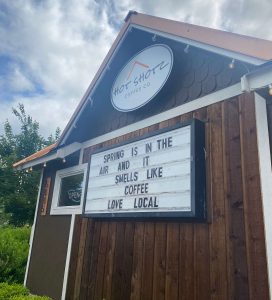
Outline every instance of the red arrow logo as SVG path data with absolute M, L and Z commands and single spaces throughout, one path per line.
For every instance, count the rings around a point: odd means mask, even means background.
M 135 61 L 132 66 L 127 78 L 127 81 L 129 79 L 133 71 L 135 66 L 137 65 L 141 65 L 140 66 L 145 68 L 149 68 L 149 66 L 138 61 Z

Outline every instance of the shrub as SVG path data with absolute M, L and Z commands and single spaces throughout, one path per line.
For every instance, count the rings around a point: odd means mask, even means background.
M 17 284 L 0 283 L 0 300 L 50 300 L 50 298 L 43 296 L 37 296 L 29 294 L 29 290 L 25 287 L 23 285 Z
M 0 283 L 0 300 L 4 300 L 9 299 L 14 296 L 21 296 L 28 295 L 29 293 L 28 289 L 26 288 L 22 285 L 18 284 L 14 284 L 10 285 L 7 283 Z
M 29 245 L 30 228 L 26 227 L 18 228 L 12 228 L 8 227 L 6 228 L 0 228 L 0 282 L 17 283 L 22 283 L 24 278 L 25 269 L 27 260 Z
M 9 299 L 12 300 L 49 300 L 51 299 L 45 296 L 41 296 L 29 295 L 27 296 L 16 296 Z

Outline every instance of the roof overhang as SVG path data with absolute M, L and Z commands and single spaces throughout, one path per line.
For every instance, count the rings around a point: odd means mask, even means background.
M 249 57 L 257 58 L 263 61 L 268 61 L 272 59 L 272 42 L 267 40 L 247 36 L 225 31 L 205 27 L 156 17 L 137 13 L 131 15 L 130 24 L 137 25 L 144 28 L 158 31 L 162 33 L 166 33 L 172 36 L 180 37 L 195 41 L 201 44 L 204 44 L 212 46 L 216 48 L 221 48 L 235 53 L 239 53 Z
M 62 159 L 68 156 L 81 149 L 81 143 L 76 142 L 66 146 L 58 148 L 53 148 L 52 150 L 45 154 L 41 156 L 25 162 L 23 160 L 19 162 L 14 164 L 13 167 L 18 170 L 28 169 L 29 168 L 47 163 L 50 161 L 58 159 Z
M 133 25 L 130 25 L 128 30 L 133 30 L 131 29 L 136 28 L 142 30 L 146 32 L 150 32 L 153 35 L 167 38 L 176 41 L 183 43 L 187 45 L 201 49 L 227 57 L 247 63 L 258 66 L 263 64 L 267 61 L 266 60 L 251 56 L 241 53 L 233 51 L 233 50 L 220 47 L 217 45 L 213 45 L 209 44 L 196 40 L 195 40 L 185 37 L 175 35 L 155 29 L 148 28 L 141 25 L 131 24 Z

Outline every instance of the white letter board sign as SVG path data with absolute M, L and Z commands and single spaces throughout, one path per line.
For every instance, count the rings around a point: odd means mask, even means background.
M 181 217 L 201 219 L 205 219 L 205 135 L 204 124 L 196 119 L 188 123 L 165 129 L 155 131 L 144 136 L 111 148 L 101 150 L 92 154 L 90 158 L 83 215 L 93 217 L 134 217 L 138 218 L 151 217 Z

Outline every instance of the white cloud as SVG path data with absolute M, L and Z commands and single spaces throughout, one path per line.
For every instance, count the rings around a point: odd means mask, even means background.
M 222 19 L 221 26 L 226 29 L 230 31 L 257 37 L 272 40 L 272 33 L 270 29 L 272 26 L 272 4 L 270 0 L 242 0 L 232 1 L 224 0 L 221 7 L 222 15 Z
M 59 125 L 63 130 L 71 115 L 101 63 L 117 34 L 118 29 L 129 9 L 153 15 L 215 28 L 223 29 L 264 38 L 272 38 L 272 33 L 268 29 L 272 27 L 272 6 L 269 0 L 231 0 L 186 0 L 182 1 L 174 0 L 143 1 L 121 0 L 117 1 L 109 0 L 52 0 L 44 1 L 24 0 L 10 1 L 0 0 L 0 55 L 7 57 L 11 63 L 7 69 L 9 74 L 0 73 L 0 127 L 7 116 L 14 125 L 14 119 L 8 111 L 19 102 L 24 103 L 27 112 L 40 123 L 41 130 L 46 136 L 50 133 Z M 3 100 L 8 95 L 9 102 Z M 5 90 L 5 94 L 1 94 L 1 90 Z
M 20 92 L 33 91 L 34 89 L 35 88 L 33 83 L 27 78 L 26 77 L 17 66 L 15 66 L 13 72 L 11 72 L 7 78 L 7 83 L 9 87 L 9 89 L 13 90 L 15 92 Z
M 130 0 L 120 0 L 118 2 L 121 7 L 132 7 L 129 9 L 134 9 L 149 14 L 171 19 L 214 28 L 221 29 L 266 39 L 272 39 L 272 32 L 270 29 L 272 26 L 272 7 L 271 0 L 182 0 L 184 1 L 176 0 L 160 0 L 154 1 L 138 0 L 137 2 Z
M 0 55 L 8 55 L 15 67 L 7 76 L 0 78 L 1 85 L 9 88 L 10 93 L 15 93 L 8 106 L 14 106 L 19 102 L 24 103 L 27 112 L 39 121 L 41 130 L 48 133 L 59 125 L 63 129 L 98 68 L 110 46 L 116 34 L 116 30 L 109 25 L 107 15 L 95 1 L 52 1 L 37 3 L 30 1 L 5 2 L 4 6 L 6 13 L 3 18 L 6 26 L 1 26 L 0 33 L 0 38 L 3 43 L 0 49 Z M 18 96 L 18 92 L 34 91 L 34 83 L 45 93 L 40 97 L 35 92 L 30 96 Z M 8 108 L 7 103 L 0 99 L 0 120 L 7 116 L 11 119 L 10 114 L 2 112 Z M 19 65 L 24 65 L 23 70 L 19 69 Z M 45 123 L 46 119 L 49 126 Z

